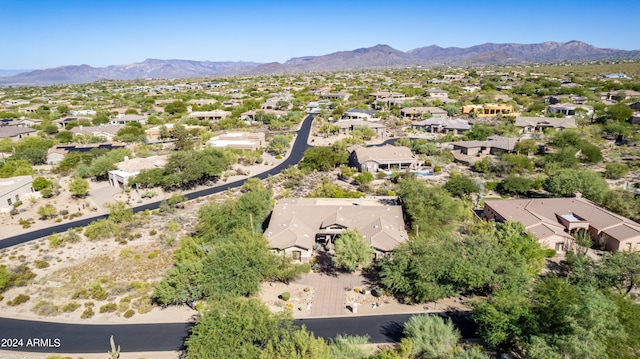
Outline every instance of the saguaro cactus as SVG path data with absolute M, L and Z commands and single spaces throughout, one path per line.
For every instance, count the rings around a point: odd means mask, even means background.
M 111 357 L 111 359 L 118 359 L 120 354 L 120 346 L 118 345 L 117 349 L 112 335 L 110 338 L 111 351 L 108 352 L 108 353 Z

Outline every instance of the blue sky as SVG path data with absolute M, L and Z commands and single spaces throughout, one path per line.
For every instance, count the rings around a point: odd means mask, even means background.
M 2 40 L 0 55 L 0 69 L 29 69 L 86 64 L 96 67 L 141 62 L 148 58 L 223 61 L 283 62 L 292 57 L 327 54 L 333 52 L 385 44 L 402 51 L 430 45 L 465 47 L 486 43 L 531 43 L 578 40 L 600 47 L 634 50 L 640 49 L 638 22 L 640 1 L 543 0 L 537 1 L 406 1 L 342 0 L 261 1 L 247 0 L 242 2 L 191 0 L 174 1 L 122 0 L 99 1 L 41 0 L 0 0 L 0 33 Z

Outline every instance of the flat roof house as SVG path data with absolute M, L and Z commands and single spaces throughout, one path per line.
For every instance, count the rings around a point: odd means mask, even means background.
M 265 133 L 261 132 L 229 132 L 211 138 L 207 143 L 210 146 L 218 148 L 226 148 L 243 149 L 256 150 L 265 146 Z
M 377 259 L 387 255 L 394 249 L 409 238 L 406 230 L 401 206 L 389 203 L 389 199 L 366 198 L 352 199 L 330 198 L 285 198 L 277 201 L 271 216 L 268 227 L 264 234 L 273 250 L 280 253 L 291 256 L 296 260 L 308 262 L 314 252 L 315 244 L 330 246 L 341 233 L 348 229 L 352 230 L 356 229 L 363 235 L 365 242 L 375 249 Z
M 481 105 L 466 105 L 462 107 L 462 114 L 473 115 L 480 117 L 495 117 L 499 115 L 516 115 L 515 111 L 512 105 L 504 104 L 485 104 Z
M 128 180 L 132 177 L 138 174 L 143 170 L 147 170 L 157 168 L 162 168 L 166 165 L 167 157 L 166 155 L 162 155 L 158 156 L 153 156 L 145 158 L 139 158 L 127 159 L 115 165 L 119 168 L 108 172 L 110 186 L 124 189 L 128 184 Z
M 25 200 L 28 198 L 36 195 L 36 193 L 33 189 L 32 184 L 33 180 L 31 176 L 15 176 L 17 177 L 3 178 L 0 179 L 0 211 L 5 213 L 10 212 L 16 202 Z
M 537 237 L 542 246 L 561 252 L 571 249 L 574 244 L 573 238 L 570 234 L 576 231 L 583 230 L 587 231 L 597 245 L 602 245 L 607 250 L 611 251 L 640 252 L 640 224 L 609 211 L 586 199 L 579 196 L 573 198 L 544 198 L 485 201 L 484 215 L 487 220 L 504 221 L 517 221 L 523 223 L 529 232 Z

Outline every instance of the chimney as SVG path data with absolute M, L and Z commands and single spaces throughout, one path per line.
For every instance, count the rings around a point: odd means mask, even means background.
M 580 192 L 575 192 L 574 195 L 575 198 L 582 198 L 582 193 Z

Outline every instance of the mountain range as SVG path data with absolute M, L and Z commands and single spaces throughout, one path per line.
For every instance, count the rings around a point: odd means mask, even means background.
M 625 58 L 640 58 L 640 50 L 631 51 L 596 47 L 580 41 L 563 42 L 546 42 L 535 44 L 519 44 L 513 43 L 503 44 L 487 43 L 466 48 L 452 47 L 445 48 L 434 45 L 418 48 L 404 52 L 385 45 L 380 45 L 348 51 L 342 51 L 320 56 L 312 56 L 292 58 L 284 63 L 226 62 L 148 59 L 138 63 L 97 68 L 86 65 L 64 66 L 30 71 L 0 78 L 0 86 L 71 84 L 87 83 L 103 79 L 118 80 L 147 79 L 151 78 L 168 79 L 229 76 L 236 75 L 257 75 L 335 71 L 414 66 L 468 66 L 543 63 L 571 61 L 605 60 Z M 0 74 L 11 74 L 10 70 L 0 70 Z

